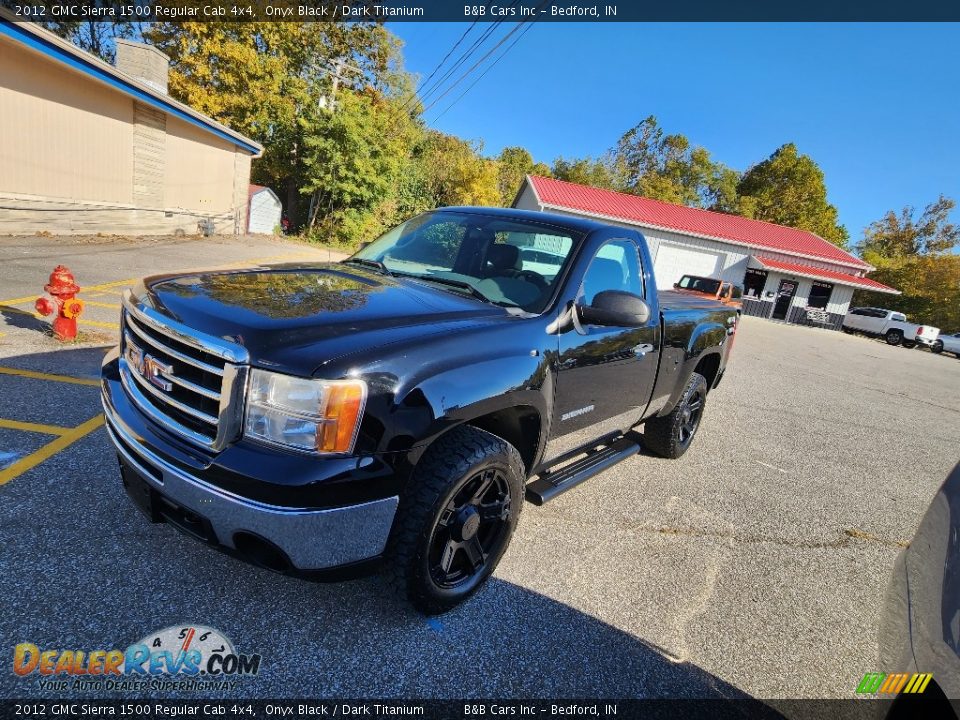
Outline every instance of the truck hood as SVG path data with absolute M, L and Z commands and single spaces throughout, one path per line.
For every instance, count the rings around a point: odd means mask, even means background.
M 248 350 L 253 364 L 293 374 L 312 375 L 337 358 L 361 350 L 373 350 L 395 343 L 504 320 L 510 316 L 505 309 L 408 279 L 394 278 L 360 267 L 325 263 L 321 264 L 262 267 L 244 271 L 212 272 L 156 276 L 144 280 L 146 291 L 140 299 L 164 315 L 191 328 L 242 345 Z

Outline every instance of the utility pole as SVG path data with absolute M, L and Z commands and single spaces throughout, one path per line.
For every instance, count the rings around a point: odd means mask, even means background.
M 336 108 L 336 97 L 341 83 L 350 81 L 344 74 L 348 72 L 362 77 L 365 73 L 361 68 L 349 63 L 343 57 L 338 57 L 333 61 L 332 66 L 323 66 L 323 71 L 332 78 L 332 83 L 330 97 L 322 96 L 318 103 L 321 109 L 328 110 L 333 113 Z M 314 227 L 319 209 L 320 196 L 315 191 L 311 196 L 308 214 L 308 224 L 310 228 Z

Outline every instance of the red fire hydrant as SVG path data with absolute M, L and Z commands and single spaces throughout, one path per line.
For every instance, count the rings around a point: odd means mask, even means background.
M 52 326 L 54 334 L 61 340 L 74 340 L 77 335 L 77 319 L 83 311 L 84 305 L 83 301 L 74 296 L 82 289 L 76 283 L 72 273 L 65 265 L 58 265 L 50 275 L 48 284 L 43 287 L 53 298 L 41 297 L 36 301 L 35 308 L 41 314 L 45 316 L 57 313 Z

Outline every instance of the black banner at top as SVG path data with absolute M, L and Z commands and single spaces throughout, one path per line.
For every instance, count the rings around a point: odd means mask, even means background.
M 89 21 L 104 22 L 209 21 L 306 22 L 310 21 L 437 22 L 639 22 L 664 21 L 860 21 L 960 21 L 960 0 L 680 0 L 504 0 L 500 2 L 455 0 L 223 0 L 0 0 L 0 5 L 10 11 L 2 17 L 16 21 Z

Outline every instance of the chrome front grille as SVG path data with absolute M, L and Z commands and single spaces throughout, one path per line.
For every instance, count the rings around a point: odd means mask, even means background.
M 121 378 L 127 392 L 136 405 L 155 422 L 194 443 L 215 450 L 220 449 L 237 437 L 240 431 L 243 399 L 246 384 L 248 355 L 242 346 L 192 330 L 164 316 L 142 303 L 129 290 L 124 294 L 121 342 Z

